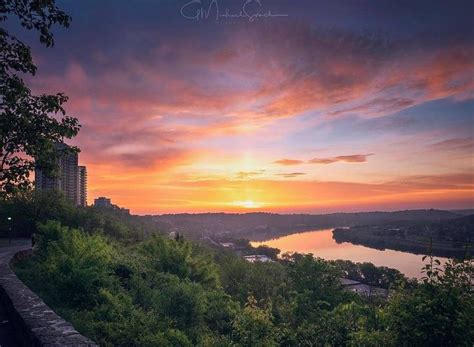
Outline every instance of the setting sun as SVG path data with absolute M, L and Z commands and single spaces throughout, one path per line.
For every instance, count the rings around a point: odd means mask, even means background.
M 241 207 L 245 208 L 250 209 L 258 208 L 262 206 L 262 203 L 251 201 L 253 200 L 248 200 L 244 201 L 237 201 L 232 204 L 235 206 Z

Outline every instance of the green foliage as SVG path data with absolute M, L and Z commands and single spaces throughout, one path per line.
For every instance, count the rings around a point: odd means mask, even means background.
M 379 330 L 371 331 L 361 330 L 352 334 L 352 338 L 349 343 L 350 346 L 354 346 L 381 347 L 381 346 L 386 347 L 399 346 L 394 344 L 394 340 L 392 335 L 388 331 Z M 410 344 L 404 343 L 403 346 L 407 346 Z
M 30 188 L 30 172 L 37 166 L 41 167 L 46 173 L 54 174 L 57 160 L 54 149 L 54 144 L 73 137 L 78 133 L 80 126 L 77 119 L 66 115 L 63 105 L 68 99 L 64 94 L 60 93 L 53 95 L 33 95 L 19 74 L 36 74 L 36 67 L 33 62 L 30 48 L 4 29 L 0 28 L 0 148 L 0 197 L 9 198 Z M 0 5 L 0 22 L 4 22 L 12 16 L 18 17 L 22 26 L 29 30 L 33 29 L 39 32 L 40 42 L 47 46 L 52 46 L 54 42 L 51 27 L 55 24 L 65 27 L 69 25 L 70 17 L 56 7 L 54 0 L 1 0 Z
M 279 295 L 284 292 L 288 282 L 286 269 L 279 263 L 250 263 L 233 254 L 221 255 L 217 261 L 220 266 L 221 274 L 220 276 L 222 284 L 226 292 L 243 304 L 245 304 L 249 295 L 253 296 L 257 301 L 276 301 Z
M 236 339 L 241 346 L 277 346 L 275 328 L 272 323 L 272 318 L 270 309 L 266 307 L 262 308 L 258 307 L 257 302 L 252 296 L 250 296 L 244 308 L 236 318 L 233 325 L 234 329 L 234 335 Z
M 141 251 L 144 256 L 147 266 L 157 272 L 164 272 L 173 274 L 183 279 L 188 279 L 192 281 L 197 282 L 210 287 L 216 287 L 218 283 L 218 278 L 217 269 L 210 256 L 199 254 L 194 250 L 191 243 L 182 239 L 172 240 L 154 235 L 148 240 L 143 243 L 141 247 Z
M 39 249 L 38 256 L 40 261 L 37 267 L 37 278 L 49 278 L 44 284 L 46 292 L 51 293 L 49 300 L 53 305 L 64 304 L 72 308 L 82 308 L 96 304 L 101 288 L 113 286 L 115 281 L 110 275 L 113 249 L 100 235 L 88 235 L 77 230 L 61 226 L 58 222 L 51 221 L 39 227 L 38 245 Z
M 99 301 L 97 305 L 93 306 L 86 310 L 80 311 L 75 310 L 70 313 L 70 319 L 75 325 L 78 330 L 89 336 L 93 337 L 96 342 L 106 346 L 125 345 L 131 341 L 142 342 L 157 342 L 166 341 L 161 334 L 152 333 L 153 330 L 157 330 L 158 326 L 155 317 L 133 304 L 133 300 L 126 292 L 114 291 L 107 289 L 101 289 L 99 293 Z
M 155 346 L 400 346 L 471 346 L 474 339 L 472 318 L 474 309 L 471 281 L 474 266 L 468 261 L 450 261 L 443 268 L 434 261 L 429 261 L 424 269 L 426 276 L 423 282 L 406 287 L 397 286 L 388 301 L 366 299 L 344 290 L 338 282 L 343 270 L 337 264 L 307 255 L 285 255 L 281 261 L 270 263 L 249 263 L 229 251 L 210 251 L 180 237 L 173 239 L 157 235 L 132 245 L 93 231 L 94 219 L 87 220 L 89 231 L 63 226 L 58 221 L 42 223 L 37 229 L 38 248 L 33 256 L 15 265 L 18 275 L 50 305 L 83 333 L 104 346 L 128 345 Z M 356 270 L 363 274 L 374 269 L 370 266 L 348 267 L 346 263 L 343 269 Z M 385 280 L 386 269 L 379 269 L 374 272 L 373 282 L 378 280 L 378 271 Z M 94 211 L 99 219 L 105 218 L 100 211 Z M 75 218 L 66 218 L 62 219 L 75 223 Z
M 59 222 L 50 221 L 38 227 L 38 241 L 35 256 L 17 265 L 16 270 L 19 276 L 44 298 L 46 302 L 56 309 L 82 332 L 103 345 L 124 345 L 133 341 L 140 345 L 169 345 L 190 346 L 197 343 L 203 339 L 207 341 L 225 341 L 233 332 L 232 322 L 240 309 L 239 305 L 219 288 L 216 267 L 209 256 L 202 255 L 202 250 L 194 249 L 189 242 L 182 239 L 175 241 L 157 235 L 133 248 L 111 242 L 99 234 L 92 234 L 62 226 Z
M 119 209 L 90 207 L 84 208 L 77 208 L 58 191 L 33 191 L 18 195 L 8 200 L 0 200 L 0 233 L 6 234 L 7 228 L 7 216 L 12 217 L 11 225 L 14 236 L 28 236 L 38 232 L 37 227 L 38 223 L 43 223 L 49 220 L 56 220 L 65 225 L 75 228 L 80 228 L 89 233 L 102 233 L 113 239 L 131 242 L 143 240 L 146 235 L 158 232 L 158 227 L 150 218 L 131 215 Z
M 284 258 L 287 264 L 290 281 L 294 289 L 298 294 L 298 300 L 302 315 L 312 314 L 312 309 L 316 310 L 324 306 L 333 308 L 338 304 L 345 295 L 341 288 L 339 280 L 340 274 L 334 266 L 327 262 L 319 258 L 315 258 L 310 254 L 304 255 L 297 254 Z
M 388 289 L 392 286 L 406 285 L 410 283 L 407 278 L 400 272 L 398 270 L 386 267 L 378 267 L 370 263 L 365 262 L 363 263 L 356 263 L 345 260 L 337 260 L 332 262 L 341 273 L 342 277 L 364 283 L 373 286 Z
M 472 261 L 461 261 L 451 260 L 441 269 L 437 262 L 430 261 L 425 268 L 427 275 L 422 284 L 411 293 L 401 292 L 392 299 L 386 309 L 385 323 L 388 329 L 393 335 L 396 344 L 403 342 L 413 345 L 425 344 L 432 346 L 467 346 L 472 345 L 474 338 L 474 324 L 472 320 L 474 312 L 474 299 L 471 280 L 474 268 Z

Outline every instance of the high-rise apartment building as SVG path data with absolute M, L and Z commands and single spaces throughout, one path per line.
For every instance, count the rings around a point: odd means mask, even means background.
M 78 166 L 78 153 L 70 153 L 65 150 L 69 147 L 66 144 L 60 143 L 55 145 L 55 149 L 58 153 L 58 174 L 54 177 L 49 177 L 42 172 L 42 170 L 37 168 L 35 171 L 35 187 L 39 190 L 48 190 L 55 189 L 61 191 L 67 199 L 68 199 L 78 206 L 86 206 L 87 198 L 87 174 L 85 166 Z
M 87 170 L 85 166 L 78 166 L 78 199 L 77 204 L 84 207 L 87 206 Z

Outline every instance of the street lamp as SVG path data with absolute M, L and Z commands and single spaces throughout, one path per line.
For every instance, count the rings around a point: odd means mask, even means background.
M 8 230 L 9 232 L 8 231 L 9 239 L 9 244 L 11 244 L 11 225 L 12 217 L 7 217 L 8 222 L 9 226 Z

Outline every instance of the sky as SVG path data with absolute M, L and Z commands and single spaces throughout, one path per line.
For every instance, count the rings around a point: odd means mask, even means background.
M 28 81 L 36 93 L 64 92 L 68 95 L 67 112 L 81 121 L 81 133 L 71 143 L 81 147 L 80 162 L 88 168 L 89 204 L 98 196 L 108 196 L 115 203 L 139 214 L 218 211 L 233 212 L 273 211 L 282 213 L 387 210 L 422 208 L 462 209 L 474 207 L 474 34 L 473 29 L 474 5 L 473 1 L 276 1 L 204 0 L 200 1 L 118 0 L 63 0 L 56 3 L 72 17 L 70 29 L 55 28 L 55 47 L 40 47 L 36 34 L 19 29 L 15 21 L 9 20 L 8 28 L 31 45 L 39 73 Z

